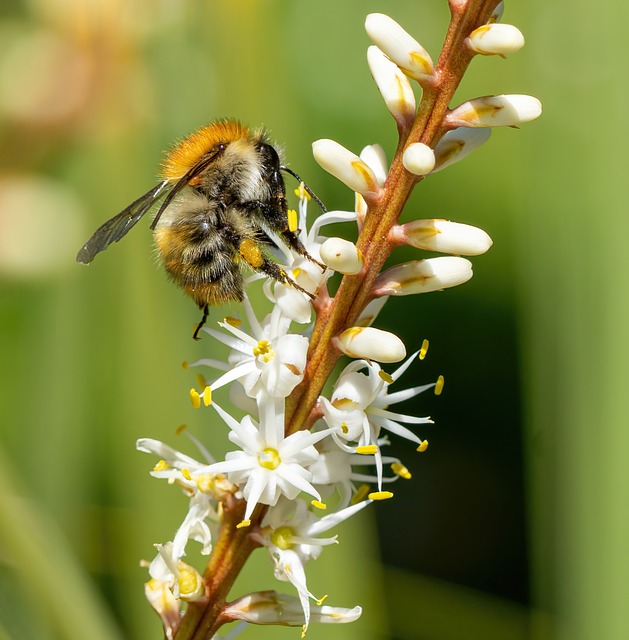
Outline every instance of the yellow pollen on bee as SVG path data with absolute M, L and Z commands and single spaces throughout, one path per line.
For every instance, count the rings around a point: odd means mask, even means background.
M 421 452 L 423 452 L 427 450 L 429 442 L 427 441 L 429 440 L 423 440 L 421 444 L 417 447 L 416 451 Z
M 324 503 L 320 501 L 316 500 L 313 499 L 310 504 L 314 507 L 321 510 L 326 510 L 328 506 Z
M 170 468 L 170 466 L 166 461 L 162 459 L 154 466 L 153 471 L 162 471 L 166 470 Z
M 281 464 L 281 460 L 279 454 L 275 448 L 267 447 L 258 454 L 258 461 L 260 466 L 266 469 L 270 470 L 274 470 Z
M 253 354 L 256 358 L 262 355 L 264 362 L 268 362 L 273 359 L 274 355 L 271 342 L 267 340 L 261 340 L 253 349 Z
M 263 264 L 264 260 L 260 249 L 256 242 L 249 238 L 245 238 L 240 242 L 239 251 L 242 256 L 249 265 L 255 268 L 259 268 Z
M 420 360 L 424 360 L 426 356 L 428 349 L 429 345 L 429 341 L 425 338 L 422 343 L 421 348 L 419 354 L 419 358 Z
M 353 496 L 351 500 L 352 504 L 355 504 L 363 500 L 367 497 L 370 488 L 368 484 L 362 484 Z
M 196 390 L 197 389 L 192 388 L 190 391 L 190 399 L 193 407 L 198 409 L 201 405 L 201 398 L 199 394 Z
M 191 481 L 192 481 L 192 478 L 190 472 L 187 468 L 183 468 L 181 471 L 182 475 L 186 480 Z
M 271 542 L 280 549 L 285 550 L 291 549 L 294 545 L 293 540 L 294 532 L 289 526 L 283 526 L 274 530 L 270 537 Z
M 200 388 L 203 388 L 207 386 L 207 382 L 203 375 L 201 374 L 197 374 L 196 377 L 197 382 Z
M 250 519 L 246 519 L 237 524 L 236 527 L 238 529 L 248 527 L 251 525 L 251 521 Z
M 369 499 L 376 501 L 389 499 L 393 497 L 393 493 L 389 491 L 375 491 L 377 492 L 373 492 L 368 495 Z
M 185 424 L 180 424 L 176 429 L 176 435 L 180 435 L 183 431 L 187 429 L 187 425 Z
M 287 213 L 288 221 L 288 225 L 289 231 L 293 232 L 297 230 L 298 226 L 298 221 L 297 212 L 291 208 Z
M 439 375 L 434 390 L 434 395 L 439 396 L 442 392 L 444 385 L 444 377 L 443 375 Z
M 234 327 L 240 327 L 242 323 L 240 319 L 235 317 L 229 316 L 228 316 L 224 318 L 224 322 Z
M 306 199 L 306 201 L 310 201 L 311 200 L 311 196 L 310 195 L 305 188 L 305 186 L 303 182 L 301 182 L 298 188 L 295 189 L 294 192 L 297 197 L 301 199 Z
M 378 374 L 381 379 L 388 384 L 393 384 L 394 380 L 391 375 L 386 372 L 382 370 L 380 370 Z
M 411 479 L 412 476 L 408 469 L 401 463 L 392 463 L 391 468 L 394 473 L 400 477 L 404 479 Z
M 202 396 L 203 398 L 203 402 L 205 406 L 210 406 L 212 402 L 212 392 L 210 386 L 205 386 Z
M 360 446 L 356 447 L 356 452 L 357 454 L 366 455 L 370 455 L 374 454 L 378 452 L 378 447 L 375 445 L 362 445 L 364 446 Z

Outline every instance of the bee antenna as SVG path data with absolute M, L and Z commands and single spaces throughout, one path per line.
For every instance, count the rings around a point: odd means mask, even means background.
M 327 209 L 323 203 L 313 191 L 308 186 L 300 177 L 296 172 L 285 166 L 280 166 L 280 170 L 290 174 L 299 182 L 303 184 L 304 188 L 308 194 L 312 197 L 318 205 L 322 211 L 322 213 L 327 213 Z

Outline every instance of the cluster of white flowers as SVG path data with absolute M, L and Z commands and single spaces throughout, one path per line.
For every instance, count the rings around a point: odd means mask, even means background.
M 297 591 L 297 600 L 268 590 L 246 595 L 223 607 L 222 618 L 260 624 L 300 624 L 305 632 L 311 621 L 348 622 L 360 616 L 360 607 L 349 609 L 327 607 L 307 587 L 305 564 L 321 554 L 323 547 L 337 542 L 337 536 L 322 536 L 375 501 L 392 497 L 382 486 L 411 475 L 400 460 L 381 454 L 390 436 L 411 440 L 418 451 L 424 451 L 429 443 L 412 427 L 431 423 L 431 419 L 394 412 L 390 407 L 432 388 L 439 395 L 444 380 L 400 389 L 392 387 L 415 362 L 426 357 L 427 340 L 408 358 L 404 343 L 394 334 L 371 326 L 388 297 L 442 290 L 466 282 L 472 275 L 471 261 L 461 256 L 480 255 L 491 247 L 489 235 L 477 228 L 440 219 L 427 219 L 393 225 L 387 232 L 391 248 L 404 244 L 426 250 L 454 255 L 417 260 L 391 267 L 374 277 L 370 295 L 355 323 L 331 339 L 328 347 L 353 358 L 336 379 L 330 394 L 320 396 L 306 423 L 290 434 L 285 431 L 286 400 L 306 376 L 313 318 L 332 303 L 326 282 L 336 272 L 357 278 L 367 268 L 364 256 L 354 243 L 321 234 L 324 227 L 334 222 L 357 221 L 359 236 L 373 203 L 379 201 L 387 189 L 388 169 L 381 146 L 367 146 L 358 157 L 332 140 L 319 140 L 312 145 L 317 162 L 356 193 L 356 210 L 325 212 L 310 227 L 307 220 L 308 196 L 302 185 L 298 191 L 300 213 L 292 212 L 289 222 L 312 257 L 325 263 L 328 270 L 278 244 L 285 257 L 282 267 L 303 288 L 316 296 L 314 303 L 301 291 L 268 279 L 263 286 L 273 310 L 260 321 L 247 297 L 244 302 L 244 319 L 226 318 L 205 332 L 232 350 L 226 362 L 206 358 L 186 366 L 219 370 L 215 379 L 190 392 L 194 407 L 208 407 L 212 422 L 222 421 L 235 448 L 221 461 L 215 461 L 196 438 L 203 461 L 189 457 L 154 439 L 140 439 L 137 448 L 160 457 L 151 474 L 179 486 L 189 498 L 189 511 L 171 541 L 157 545 L 158 555 L 149 567 L 148 598 L 163 619 L 167 637 L 174 637 L 179 623 L 182 602 L 203 602 L 208 596 L 201 574 L 183 561 L 189 541 L 199 542 L 202 554 L 209 554 L 224 522 L 224 512 L 238 502 L 244 507 L 235 529 L 245 529 L 258 546 L 267 548 L 277 579 L 291 583 Z M 539 102 L 527 96 L 495 96 L 467 102 L 447 114 L 442 134 L 433 147 L 409 140 L 401 156 L 404 169 L 417 177 L 433 173 L 462 158 L 488 138 L 490 126 L 510 126 L 539 116 Z M 416 80 L 425 91 L 441 81 L 428 53 L 390 17 L 373 13 L 366 19 L 367 32 L 376 45 L 368 49 L 368 61 L 375 80 L 401 132 L 410 130 L 416 115 L 415 96 L 408 78 Z M 517 28 L 497 24 L 499 10 L 487 25 L 475 30 L 464 43 L 471 52 L 502 55 L 515 50 L 524 43 Z M 230 401 L 242 415 L 238 419 L 217 404 L 214 394 L 228 385 Z M 378 363 L 402 363 L 389 373 Z

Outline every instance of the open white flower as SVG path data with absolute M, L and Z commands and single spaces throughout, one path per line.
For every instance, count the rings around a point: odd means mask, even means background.
M 242 526 L 247 526 L 250 517 L 257 504 L 275 505 L 282 494 L 292 501 L 303 491 L 319 501 L 321 497 L 310 481 L 312 474 L 306 469 L 319 455 L 314 445 L 329 434 L 328 430 L 316 433 L 301 430 L 285 438 L 284 433 L 284 400 L 268 398 L 260 407 L 261 418 L 259 428 L 250 416 L 245 416 L 240 423 L 218 406 L 212 405 L 230 428 L 229 439 L 243 450 L 228 452 L 225 461 L 212 464 L 197 473 L 226 473 L 230 481 L 242 487 L 247 506 Z

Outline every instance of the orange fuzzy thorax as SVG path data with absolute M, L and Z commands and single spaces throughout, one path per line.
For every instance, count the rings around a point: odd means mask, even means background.
M 234 120 L 220 120 L 207 125 L 185 137 L 168 153 L 162 164 L 161 174 L 164 179 L 176 181 L 182 178 L 202 157 L 206 153 L 220 143 L 227 143 L 244 138 L 250 138 L 252 135 L 248 128 Z

